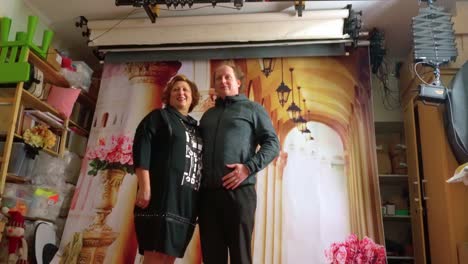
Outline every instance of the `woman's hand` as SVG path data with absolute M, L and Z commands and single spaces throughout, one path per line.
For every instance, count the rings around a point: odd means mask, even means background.
M 137 193 L 135 205 L 139 207 L 144 209 L 145 208 L 149 205 L 149 203 L 151 196 L 151 191 L 149 187 L 142 187 L 144 188 L 139 187 Z
M 151 196 L 151 191 L 150 180 L 149 171 L 144 169 L 138 168 L 135 170 L 138 180 L 138 189 L 135 204 L 137 206 L 144 209 L 145 208 L 149 205 L 149 203 Z

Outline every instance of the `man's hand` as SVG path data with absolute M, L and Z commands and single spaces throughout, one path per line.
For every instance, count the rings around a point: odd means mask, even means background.
M 227 189 L 234 189 L 238 187 L 249 175 L 250 173 L 248 168 L 243 164 L 238 163 L 236 164 L 227 164 L 226 166 L 229 168 L 233 169 L 233 171 L 227 174 L 222 178 L 223 182 L 223 186 Z

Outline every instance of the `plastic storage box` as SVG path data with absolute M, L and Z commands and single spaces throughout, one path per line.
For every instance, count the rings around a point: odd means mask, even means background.
M 24 143 L 17 142 L 13 142 L 12 149 L 10 156 L 10 160 L 8 168 L 8 173 L 20 176 L 20 171 L 25 159 L 26 153 L 24 145 Z M 5 141 L 0 141 L 0 153 L 3 154 L 4 146 Z
M 29 185 L 23 185 L 19 184 L 7 183 L 5 187 L 5 191 L 3 195 L 2 202 L 2 207 L 7 207 L 11 209 L 15 209 L 20 212 L 24 215 L 28 215 L 30 207 L 32 200 L 32 194 L 33 188 Z
M 27 216 L 35 218 L 40 218 L 55 221 L 59 214 L 60 210 L 63 200 L 62 194 L 58 191 L 52 188 L 36 186 L 33 186 L 33 193 L 32 198 Z

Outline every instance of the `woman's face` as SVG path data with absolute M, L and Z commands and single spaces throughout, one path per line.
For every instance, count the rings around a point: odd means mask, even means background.
M 192 94 L 191 89 L 188 83 L 184 81 L 177 81 L 173 86 L 171 90 L 169 104 L 180 112 L 184 114 L 187 114 L 189 109 L 192 102 Z

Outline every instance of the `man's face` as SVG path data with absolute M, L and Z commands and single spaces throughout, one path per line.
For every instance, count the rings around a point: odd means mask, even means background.
M 215 88 L 216 92 L 219 97 L 224 98 L 227 96 L 234 96 L 239 94 L 239 89 L 241 82 L 235 76 L 234 71 L 231 67 L 224 65 L 217 69 L 215 73 Z

